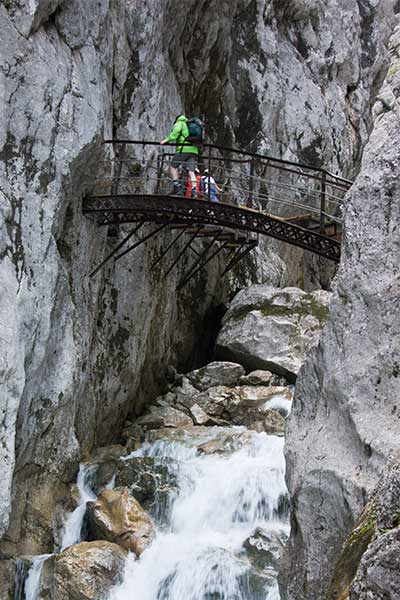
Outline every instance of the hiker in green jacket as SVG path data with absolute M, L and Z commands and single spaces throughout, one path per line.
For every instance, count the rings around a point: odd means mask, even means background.
M 197 158 L 200 150 L 194 145 L 185 145 L 185 141 L 189 134 L 189 129 L 187 124 L 188 118 L 184 115 L 179 115 L 175 120 L 173 128 L 171 132 L 165 139 L 160 142 L 163 145 L 167 143 L 176 142 L 176 151 L 170 163 L 170 172 L 173 184 L 172 194 L 179 194 L 183 189 L 179 182 L 179 175 L 178 170 L 180 166 L 184 167 L 188 172 L 192 185 L 191 198 L 196 197 L 196 179 L 195 170 L 197 167 Z

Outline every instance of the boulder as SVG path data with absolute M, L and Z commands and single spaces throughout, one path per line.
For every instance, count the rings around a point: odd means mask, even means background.
M 193 419 L 194 424 L 197 425 L 205 425 L 211 421 L 211 417 L 197 404 L 194 404 L 194 405 L 190 407 L 190 412 Z
M 272 531 L 266 531 L 259 527 L 245 541 L 243 545 L 246 550 L 247 555 L 252 565 L 257 571 L 262 572 L 268 569 L 272 569 L 277 570 L 279 565 L 280 556 L 284 547 L 284 543 L 285 535 Z
M 154 538 L 155 532 L 154 526 L 150 517 L 142 508 L 138 501 L 130 495 L 127 489 L 121 490 L 117 489 L 103 491 L 94 502 L 89 502 L 87 506 L 90 534 L 95 539 L 103 539 L 117 544 L 123 548 L 133 552 L 139 556 Z
M 122 487 L 128 489 L 130 494 L 139 502 L 144 509 L 159 520 L 164 521 L 169 513 L 170 500 L 179 490 L 176 476 L 177 468 L 177 463 L 171 458 L 147 457 L 132 457 L 126 460 L 119 461 L 116 472 L 115 479 L 115 484 L 118 488 Z
M 251 372 L 247 375 L 242 376 L 239 381 L 239 385 L 266 386 L 284 386 L 288 384 L 284 377 L 276 375 L 270 371 L 266 370 L 256 370 Z
M 269 370 L 294 382 L 307 353 L 317 343 L 320 332 L 327 318 L 330 293 L 320 290 L 308 293 L 296 288 L 277 289 L 264 285 L 253 285 L 237 294 L 223 319 L 222 328 L 217 340 L 217 356 L 223 360 L 231 360 L 239 362 L 249 371 L 257 369 Z
M 198 452 L 201 454 L 231 454 L 244 446 L 251 441 L 251 433 L 244 431 L 235 432 L 233 429 L 229 431 L 225 428 L 221 430 L 217 436 L 209 440 L 198 446 Z
M 268 410 L 262 418 L 264 419 L 253 422 L 248 425 L 249 429 L 253 430 L 259 433 L 264 432 L 268 435 L 274 435 L 283 436 L 285 431 L 285 420 L 283 416 L 278 412 L 274 410 Z
M 192 371 L 186 375 L 187 378 L 197 390 L 204 391 L 213 386 L 225 386 L 232 387 L 236 385 L 245 372 L 243 366 L 240 364 L 229 362 L 215 361 L 197 370 Z
M 182 411 L 176 409 L 166 405 L 167 406 L 151 406 L 150 411 L 152 416 L 159 420 L 162 424 L 158 426 L 165 427 L 184 428 L 187 426 L 192 426 L 193 424 L 192 419 Z M 157 427 L 151 427 L 154 428 L 159 428 Z
M 60 554 L 52 556 L 45 561 L 42 572 L 41 587 L 37 600 L 97 600 L 101 598 L 107 598 L 112 587 L 122 581 L 126 556 L 124 551 L 117 545 L 106 541 L 96 541 L 92 542 L 84 542 L 72 546 Z
M 148 413 L 137 418 L 134 424 L 135 428 L 139 427 L 145 430 L 160 429 L 158 428 L 170 427 L 183 428 L 193 425 L 192 419 L 182 411 L 169 405 L 169 399 L 171 402 L 171 396 L 175 399 L 173 394 L 168 393 L 165 398 L 161 396 L 156 399 L 156 404 L 149 407 L 149 413 Z
M 221 419 L 235 425 L 244 425 L 249 426 L 250 424 L 268 417 L 271 410 L 274 406 L 274 400 L 280 398 L 284 401 L 289 402 L 292 398 L 290 388 L 280 387 L 248 386 L 239 386 L 232 388 L 224 386 L 216 386 L 209 389 L 198 396 L 196 405 L 200 407 L 202 411 L 214 419 Z

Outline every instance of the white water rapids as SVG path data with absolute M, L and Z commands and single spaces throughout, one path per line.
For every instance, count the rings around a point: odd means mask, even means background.
M 180 492 L 173 498 L 168 526 L 159 530 L 151 546 L 136 560 L 132 555 L 128 559 L 123 583 L 111 593 L 111 600 L 267 600 L 279 600 L 275 572 L 271 569 L 270 577 L 261 581 L 261 588 L 252 582 L 249 563 L 243 544 L 257 527 L 268 533 L 277 533 L 281 538 L 288 534 L 287 516 L 279 517 L 279 505 L 286 493 L 284 475 L 283 438 L 253 433 L 247 443 L 240 449 L 227 456 L 215 454 L 211 455 L 200 454 L 195 445 L 162 441 L 146 445 L 132 455 L 174 459 Z
M 88 464 L 81 464 L 79 470 L 77 480 L 77 485 L 79 496 L 78 506 L 67 516 L 64 528 L 60 550 L 61 551 L 76 543 L 80 542 L 82 538 L 81 533 L 83 521 L 85 515 L 87 502 L 91 500 L 95 500 L 96 496 L 90 486 L 90 478 L 96 466 Z M 37 600 L 40 592 L 41 575 L 44 563 L 52 554 L 45 554 L 34 557 L 25 581 L 23 585 L 24 593 L 24 600 Z

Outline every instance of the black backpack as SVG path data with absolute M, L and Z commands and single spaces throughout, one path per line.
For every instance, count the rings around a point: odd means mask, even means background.
M 185 140 L 185 141 L 189 142 L 194 145 L 202 146 L 204 142 L 204 125 L 200 118 L 196 117 L 188 117 L 187 122 L 189 133 Z

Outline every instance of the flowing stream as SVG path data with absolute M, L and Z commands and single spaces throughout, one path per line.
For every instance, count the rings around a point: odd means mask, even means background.
M 87 501 L 96 500 L 96 496 L 91 488 L 90 481 L 96 465 L 85 464 L 81 464 L 78 474 L 77 481 L 77 486 L 79 494 L 78 506 L 68 516 L 65 523 L 60 550 L 61 551 L 76 543 L 80 542 L 82 538 L 81 534 L 83 521 L 85 514 Z M 40 592 L 40 583 L 43 566 L 46 560 L 52 554 L 46 554 L 33 557 L 32 562 L 26 577 L 23 570 L 17 574 L 15 600 L 36 600 Z
M 289 531 L 284 473 L 283 438 L 244 431 L 245 441 L 243 446 L 227 455 L 198 453 L 196 445 L 203 441 L 187 439 L 183 442 L 159 441 L 153 444 L 146 444 L 130 456 L 151 456 L 167 461 L 169 470 L 178 479 L 179 491 L 165 508 L 166 513 L 157 517 L 158 532 L 155 540 L 137 561 L 133 556 L 128 557 L 124 582 L 111 593 L 112 600 L 234 600 L 279 600 L 274 559 L 262 565 L 253 561 L 246 550 L 246 542 L 256 530 L 256 546 L 266 539 L 272 541 L 272 547 L 262 549 L 262 556 L 272 556 L 277 545 L 283 544 Z
M 61 551 L 62 551 L 72 545 L 81 541 L 81 533 L 83 520 L 85 515 L 87 502 L 95 500 L 96 496 L 91 487 L 90 482 L 93 471 L 96 469 L 96 465 L 85 464 L 81 464 L 79 470 L 77 480 L 77 485 L 79 493 L 79 497 L 78 506 L 68 516 L 65 523 L 61 544 Z
M 24 590 L 25 596 L 25 600 L 36 600 L 37 597 L 40 591 L 40 580 L 43 567 L 44 563 L 46 559 L 53 555 L 50 554 L 43 554 L 45 555 L 40 555 L 34 558 L 32 565 L 28 573 L 25 583 Z

